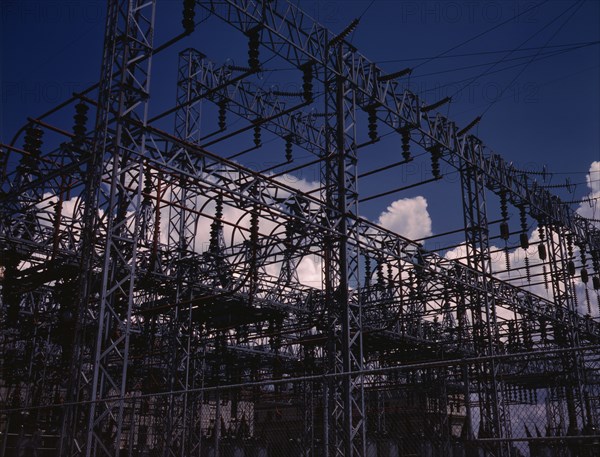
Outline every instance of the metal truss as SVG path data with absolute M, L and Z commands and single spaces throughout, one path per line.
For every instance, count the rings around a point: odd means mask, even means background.
M 453 122 L 438 113 L 431 115 L 432 108 L 410 91 L 401 89 L 396 77 L 386 74 L 342 38 L 340 42 L 345 49 L 343 68 L 341 70 L 329 51 L 329 41 L 333 38 L 326 28 L 319 24 L 294 4 L 282 1 L 262 2 L 251 2 L 232 0 L 213 1 L 207 2 L 199 0 L 197 4 L 244 33 L 257 27 L 261 34 L 261 44 L 299 68 L 308 62 L 319 64 L 328 71 L 343 77 L 355 88 L 357 106 L 366 110 L 375 103 L 379 119 L 392 128 L 400 131 L 404 128 L 414 131 L 413 139 L 425 149 L 437 144 L 440 148 L 441 158 L 459 170 L 464 162 L 482 172 L 487 187 L 494 192 L 505 192 L 515 206 L 528 205 L 532 216 L 566 228 L 578 241 L 598 250 L 600 246 L 600 233 L 590 222 L 576 214 L 567 206 L 556 200 L 550 192 L 533 182 L 498 155 L 490 151 L 479 140 L 474 142 Z
M 193 48 L 179 52 L 176 104 L 154 118 L 173 116 L 173 134 L 149 121 L 151 55 L 178 43 L 181 36 L 156 49 L 153 42 L 156 1 L 110 0 L 101 77 L 95 98 L 87 92 L 70 101 L 79 117 L 90 107 L 96 116 L 93 131 L 87 133 L 79 121 L 73 131 L 33 118 L 25 129 L 25 146 L 2 145 L 2 192 L 0 196 L 0 304 L 5 325 L 0 332 L 5 375 L 0 376 L 2 447 L 17 452 L 14 437 L 44 430 L 56 438 L 58 456 L 159 455 L 163 456 L 246 455 L 323 455 L 382 456 L 391 449 L 413 455 L 449 455 L 459 441 L 466 455 L 513 456 L 515 442 L 528 443 L 532 456 L 560 438 L 560 452 L 576 452 L 594 443 L 598 421 L 600 321 L 582 313 L 575 284 L 576 264 L 583 282 L 590 261 L 599 284 L 598 231 L 451 121 L 436 113 L 415 94 L 400 90 L 399 75 L 386 75 L 344 39 L 347 31 L 334 35 L 293 5 L 279 1 L 185 1 L 186 11 L 198 5 L 246 34 L 254 54 L 257 42 L 303 72 L 304 93 L 264 90 L 252 82 L 262 69 L 252 53 L 250 67 L 216 66 Z M 455 261 L 359 216 L 358 149 L 376 143 L 378 121 L 460 171 L 466 257 Z M 543 298 L 492 269 L 488 199 L 494 193 L 540 224 L 539 261 L 518 278 L 542 277 L 553 299 Z M 318 189 L 301 191 L 282 177 L 304 166 L 287 156 L 280 173 L 256 171 L 210 147 L 253 129 L 256 145 L 242 154 L 259 150 L 261 129 L 309 152 L 321 176 Z M 522 414 L 544 408 L 549 436 L 534 436 Z M 297 271 L 311 259 L 321 279 L 306 285 Z M 359 144 L 361 109 L 369 116 L 369 141 Z M 226 111 L 246 124 L 237 131 L 227 130 Z M 313 78 L 323 93 L 323 104 L 315 111 Z M 53 135 L 48 147 L 37 146 L 40 134 Z M 417 437 L 413 429 L 420 426 L 429 436 Z
M 102 71 L 99 91 L 96 133 L 91 151 L 92 156 L 89 173 L 89 198 L 85 201 L 86 209 L 95 211 L 93 218 L 96 223 L 87 226 L 105 234 L 105 242 L 100 263 L 102 270 L 97 311 L 94 316 L 97 328 L 90 397 L 94 401 L 90 404 L 86 443 L 75 443 L 77 450 L 83 448 L 85 456 L 108 455 L 118 456 L 122 435 L 128 433 L 123 428 L 125 409 L 124 401 L 113 401 L 124 396 L 128 390 L 127 380 L 131 334 L 136 329 L 132 317 L 134 309 L 142 296 L 136 289 L 138 256 L 142 248 L 139 229 L 144 212 L 142 195 L 144 174 L 143 161 L 146 145 L 144 128 L 147 120 L 151 61 L 153 46 L 155 1 L 109 1 Z M 114 115 L 118 121 L 114 129 L 109 121 Z M 105 187 L 98 184 L 104 176 L 109 185 Z M 88 294 L 84 299 L 93 300 Z
M 318 124 L 315 118 L 308 115 L 299 115 L 287 108 L 285 102 L 274 93 L 264 91 L 248 82 L 233 81 L 227 67 L 217 67 L 206 59 L 202 59 L 200 65 L 202 69 L 195 80 L 195 99 L 214 98 L 227 101 L 226 108 L 251 122 L 256 117 L 263 119 L 261 126 L 284 138 L 292 134 L 297 140 L 297 144 L 316 155 L 325 154 L 325 146 L 320 146 L 325 142 L 324 127 Z M 491 281 L 492 298 L 502 297 L 502 303 L 514 303 L 523 313 L 526 309 L 531 313 L 550 316 L 553 312 L 552 303 L 518 288 L 513 288 L 496 278 L 487 277 L 486 281 Z M 434 265 L 445 260 L 425 251 L 418 244 L 403 240 L 395 234 L 390 233 L 363 220 L 364 227 L 361 232 L 361 240 L 368 242 L 373 238 L 382 240 L 381 246 L 373 249 L 374 254 L 385 248 L 387 238 L 392 243 L 407 243 L 400 249 L 411 258 L 420 253 L 421 259 L 411 261 L 416 264 L 431 258 Z M 490 275 L 489 259 L 485 260 L 485 254 L 478 254 L 476 263 L 468 265 L 468 270 L 464 265 L 451 262 L 452 268 L 459 271 L 457 278 L 470 276 L 475 272 L 485 272 Z M 472 173 L 477 173 L 478 191 L 467 189 L 466 198 L 474 200 L 483 194 L 481 186 L 485 177 L 475 169 L 465 164 Z M 474 227 L 467 233 L 471 234 L 476 230 L 482 232 L 471 236 L 487 236 L 487 229 L 477 221 L 472 221 L 469 226 Z M 583 328 L 589 325 L 596 326 L 593 321 L 582 320 L 577 327 Z M 474 205 L 475 201 L 466 201 L 464 207 L 466 211 Z M 489 251 L 488 241 L 476 242 Z M 523 294 L 528 297 L 525 301 L 516 296 Z M 494 305 L 486 312 L 495 313 Z M 465 177 L 465 185 L 473 178 Z M 578 314 L 564 309 L 574 317 Z M 477 241 L 472 241 L 467 244 L 472 245 Z M 471 139 L 476 145 L 478 140 Z M 225 75 L 216 78 L 216 74 Z M 291 109 L 302 109 L 295 106 Z
M 492 264 L 490 251 L 484 180 L 479 170 L 465 163 L 461 171 L 461 186 L 462 190 L 464 222 L 466 238 L 466 253 L 468 265 L 475 270 L 482 272 L 482 288 L 487 292 L 471 294 L 470 298 L 474 343 L 478 354 L 495 355 L 499 340 L 496 298 L 493 293 L 488 293 L 488 279 L 492 274 Z M 503 388 L 499 382 L 497 365 L 493 359 L 489 364 L 482 364 L 479 375 L 481 396 L 481 421 L 479 433 L 495 437 L 510 436 L 509 421 L 503 399 Z M 503 456 L 509 455 L 507 445 L 499 442 L 498 447 L 493 450 L 494 455 Z
M 326 126 L 326 154 L 323 158 L 321 181 L 323 186 L 322 199 L 328 207 L 325 217 L 328 226 L 340 235 L 325 240 L 324 285 L 325 297 L 330 317 L 329 323 L 332 341 L 330 349 L 334 372 L 343 374 L 340 385 L 335 385 L 330 393 L 333 397 L 332 406 L 333 431 L 331 443 L 333 447 L 331 452 L 337 455 L 364 455 L 366 439 L 364 423 L 365 417 L 362 378 L 360 373 L 363 369 L 361 279 L 359 270 L 360 252 L 355 242 L 358 238 L 357 221 L 358 209 L 356 181 L 357 158 L 356 153 L 356 106 L 351 87 L 344 78 L 334 74 L 325 82 L 328 87 L 325 106 Z M 340 46 L 330 51 L 337 56 L 338 70 L 343 66 L 344 49 Z

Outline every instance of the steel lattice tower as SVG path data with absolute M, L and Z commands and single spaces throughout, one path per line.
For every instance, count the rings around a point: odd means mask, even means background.
M 2 170 L 0 228 L 2 374 L 0 380 L 2 455 L 17 455 L 30 449 L 62 456 L 390 456 L 394 455 L 510 457 L 514 455 L 592 457 L 600 439 L 600 324 L 590 299 L 600 291 L 600 231 L 527 174 L 513 167 L 469 131 L 480 119 L 462 128 L 437 111 L 448 99 L 429 104 L 399 83 L 411 69 L 388 74 L 364 56 L 347 40 L 359 19 L 335 35 L 293 4 L 279 0 L 183 0 L 184 31 L 155 46 L 156 0 L 109 0 L 100 82 L 51 111 L 75 109 L 74 127 L 53 124 L 46 115 L 30 119 L 13 143 L 0 145 Z M 463 234 L 464 255 L 456 260 L 361 217 L 359 206 L 370 200 L 442 181 L 441 163 L 458 173 L 462 226 L 439 237 Z M 195 35 L 196 11 L 248 41 L 248 65 L 214 64 L 199 49 L 178 47 L 183 39 Z M 151 74 L 153 57 L 165 51 L 178 54 L 175 105 L 151 115 Z M 359 181 L 419 160 L 427 160 L 427 176 L 396 189 L 380 188 L 370 197 L 359 194 Z M 392 133 L 402 147 L 374 170 L 365 169 L 360 154 Z M 294 91 L 263 87 L 260 76 L 272 59 L 294 72 Z M 261 167 L 249 163 L 274 141 L 284 152 L 276 162 Z M 302 169 L 315 172 L 315 182 L 290 182 Z M 509 231 L 509 205 L 519 212 L 519 230 Z M 522 266 L 509 265 L 514 251 L 526 256 Z M 499 270 L 492 256 L 506 255 L 506 271 Z M 493 247 L 495 237 L 505 241 L 504 250 Z M 310 281 L 301 275 L 308 265 L 313 267 Z M 544 285 L 548 299 L 537 294 L 535 286 Z M 87 131 L 88 111 L 95 117 Z

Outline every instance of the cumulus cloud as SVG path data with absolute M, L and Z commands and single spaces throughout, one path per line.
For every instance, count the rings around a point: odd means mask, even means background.
M 465 243 L 463 243 L 459 245 L 452 249 L 447 251 L 444 255 L 445 258 L 450 260 L 457 261 L 461 262 L 466 264 L 466 261 L 463 260 L 466 254 L 466 247 Z
M 526 250 L 519 247 L 508 251 L 508 263 L 506 254 L 502 247 L 498 246 L 491 246 L 492 256 L 492 270 L 499 279 L 508 280 L 514 285 L 521 287 L 530 292 L 549 300 L 553 300 L 551 288 L 546 288 L 546 284 L 542 284 L 544 278 L 542 261 L 539 257 L 538 246 L 540 242 L 539 232 L 536 225 L 528 238 L 529 246 Z M 529 273 L 531 280 L 527 280 L 526 267 L 526 257 L 529 264 Z M 507 270 L 507 266 L 511 268 Z
M 377 223 L 383 227 L 409 239 L 418 239 L 432 235 L 431 225 L 432 225 L 430 216 L 427 210 L 427 200 L 421 196 L 416 197 L 400 199 L 393 202 L 379 217 Z
M 587 174 L 586 179 L 588 186 L 592 192 L 596 193 L 600 192 L 600 161 L 592 162 L 588 175 Z
M 549 267 L 544 268 L 539 257 L 538 246 L 540 242 L 538 227 L 536 226 L 529 237 L 529 246 L 526 250 L 519 247 L 508 250 L 508 262 L 511 268 L 507 271 L 506 255 L 503 247 L 490 245 L 493 276 L 501 280 L 507 281 L 512 284 L 550 301 L 554 301 L 553 289 L 551 284 Z M 572 280 L 575 287 L 577 306 L 578 311 L 583 315 L 589 313 L 595 317 L 599 316 L 600 311 L 595 304 L 595 292 L 592 288 L 591 279 L 585 285 L 581 280 L 579 267 L 576 274 Z M 451 260 L 457 260 L 462 263 L 466 264 L 466 249 L 464 243 L 446 252 L 444 257 Z M 573 258 L 577 265 L 580 254 L 578 247 L 574 245 Z M 525 258 L 528 259 L 531 282 L 527 280 L 525 266 Z M 510 318 L 510 312 L 501 309 L 497 311 L 500 317 Z M 592 271 L 589 259 L 587 269 L 591 277 Z M 560 242 L 557 235 L 553 234 L 556 243 Z M 548 278 L 548 284 L 543 280 Z
M 316 181 L 312 181 L 301 178 L 289 174 L 285 174 L 275 179 L 285 185 L 286 185 L 298 190 L 302 192 L 311 192 L 320 187 L 320 183 Z M 319 198 L 319 193 L 314 192 L 310 195 L 314 198 Z
M 187 247 L 199 253 L 205 252 L 209 246 L 211 227 L 216 209 L 214 199 L 210 199 L 204 195 L 196 195 L 192 197 L 188 196 L 184 205 L 192 212 L 199 212 L 194 215 L 187 215 L 187 225 L 191 222 L 194 226 L 189 229 L 194 235 L 192 239 L 186 240 L 191 244 Z M 240 246 L 249 239 L 249 230 L 251 223 L 251 208 L 242 209 L 224 202 L 222 209 L 223 235 L 224 247 Z M 318 258 L 305 257 L 300 261 L 296 271 L 299 282 L 312 287 L 320 287 L 321 281 L 321 264 Z M 283 242 L 285 235 L 284 227 L 278 223 L 283 222 L 283 217 L 273 216 L 274 220 L 261 216 L 258 221 L 260 234 Z M 171 227 L 179 225 L 180 210 L 171 215 L 168 206 L 164 206 L 161 210 L 161 243 L 169 244 L 169 231 Z M 285 174 L 274 179 L 281 183 L 302 192 L 309 192 L 319 187 L 319 183 L 299 178 Z M 281 264 L 277 262 L 268 265 L 266 271 L 270 276 L 278 277 L 281 268 Z M 180 189 L 172 185 L 163 196 L 163 201 L 172 201 Z M 284 191 L 278 194 L 278 198 L 286 198 L 291 192 Z M 235 170 L 230 170 L 230 177 L 237 178 Z M 317 193 L 312 196 L 319 198 Z M 275 249 L 274 253 L 280 252 Z
M 322 288 L 322 269 L 323 267 L 321 259 L 317 257 L 304 257 L 299 264 L 297 270 L 298 278 L 301 283 L 308 286 L 318 288 Z
M 591 201 L 587 202 L 582 202 L 577 210 L 577 213 L 584 217 L 591 219 L 600 219 L 600 214 L 597 210 L 597 205 L 600 198 L 600 161 L 594 161 L 591 165 L 586 178 L 587 185 L 590 192 L 587 197 Z M 600 226 L 597 222 L 594 222 L 596 226 Z

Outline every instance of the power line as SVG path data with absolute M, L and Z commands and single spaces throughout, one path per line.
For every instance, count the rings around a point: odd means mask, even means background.
M 443 59 L 448 59 L 462 57 L 470 57 L 483 55 L 498 54 L 510 52 L 520 52 L 536 50 L 542 47 L 525 47 L 527 48 L 513 49 L 508 49 L 492 51 L 481 51 L 470 53 L 458 54 L 436 57 L 420 57 L 401 59 L 381 60 L 376 63 L 393 63 L 414 61 L 436 59 L 434 58 Z M 577 48 L 600 43 L 600 41 L 588 41 L 548 46 L 545 48 L 561 48 L 565 47 L 570 48 Z
M 373 5 L 375 2 L 375 0 L 371 0 L 371 1 L 368 5 L 359 16 L 358 18 L 359 20 L 363 18 L 364 16 L 369 10 Z
M 551 40 L 555 38 L 558 34 L 579 10 L 584 4 L 584 0 L 580 1 L 576 7 L 571 14 L 560 26 L 552 35 L 546 42 L 544 46 L 546 46 Z M 538 51 L 538 52 L 530 61 L 526 63 L 524 67 L 521 70 L 501 92 L 500 96 L 523 74 L 534 60 L 537 55 L 541 52 L 543 48 Z M 485 114 L 497 103 L 498 99 L 496 99 L 489 104 L 482 114 L 482 116 Z
M 460 84 L 470 80 L 472 77 L 466 78 L 450 82 L 445 84 L 441 84 L 433 88 L 420 90 L 418 94 L 425 94 L 433 91 L 452 86 Z M 512 65 L 495 70 L 487 73 L 486 76 L 489 76 L 516 68 L 519 68 L 526 63 L 518 63 L 513 65 Z M 588 67 L 576 73 L 572 73 L 568 76 L 573 76 L 581 73 L 598 67 L 598 65 Z M 544 86 L 557 81 L 564 79 L 564 77 L 559 77 L 561 78 L 556 78 L 539 85 Z M 535 60 L 542 60 L 553 56 L 548 56 Z
M 583 48 L 600 44 L 600 40 L 595 42 L 571 48 L 564 49 L 557 51 L 553 51 L 545 53 L 539 53 L 506 59 L 497 60 L 497 61 L 483 63 L 454 68 L 413 76 L 413 78 L 419 78 L 431 76 L 453 72 L 493 65 L 504 62 L 510 62 L 533 58 L 537 61 L 560 55 Z M 506 67 L 504 69 L 516 68 L 513 64 L 512 66 Z M 515 65 L 520 67 L 521 64 Z M 497 70 L 502 71 L 503 69 Z M 525 64 L 530 62 L 526 62 Z
M 451 99 L 468 87 L 473 83 L 485 75 L 499 64 L 503 62 L 507 57 L 511 55 L 514 51 L 508 53 L 501 59 L 492 64 L 488 69 L 473 78 L 466 84 L 461 88 L 456 91 L 451 97 Z M 538 30 L 524 41 L 516 48 L 518 49 L 528 42 L 559 19 L 564 16 L 564 14 L 575 6 L 577 6 L 577 4 L 570 5 L 557 16 L 549 22 L 545 24 L 542 28 Z
M 413 70 L 415 70 L 420 67 L 430 62 L 447 54 L 452 51 L 469 43 L 489 33 L 514 20 L 528 12 L 533 10 L 546 3 L 549 0 L 545 0 L 526 9 L 510 18 L 464 41 L 433 57 L 429 59 L 414 67 Z

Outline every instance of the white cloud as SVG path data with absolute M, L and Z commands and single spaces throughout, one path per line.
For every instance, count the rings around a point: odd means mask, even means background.
M 297 270 L 299 281 L 303 284 L 312 287 L 321 288 L 322 284 L 322 263 L 320 258 L 316 257 L 304 257 L 298 265 Z
M 592 162 L 588 175 L 586 176 L 586 180 L 591 191 L 595 193 L 600 192 L 600 161 Z
M 421 196 L 416 197 L 400 199 L 393 202 L 379 217 L 377 223 L 383 227 L 409 239 L 418 239 L 432 235 L 431 225 L 432 225 L 430 216 L 427 210 L 427 200 Z
M 184 204 L 191 212 L 198 211 L 203 214 L 188 215 L 188 223 L 194 224 L 190 229 L 194 234 L 193 239 L 187 241 L 193 243 L 189 248 L 199 253 L 205 252 L 209 246 L 211 226 L 215 212 L 215 200 L 209 200 L 205 195 L 197 195 L 187 198 Z M 248 239 L 251 219 L 251 208 L 243 209 L 224 203 L 222 209 L 223 231 L 223 240 L 226 248 L 241 244 Z M 313 287 L 321 287 L 321 264 L 319 259 L 306 257 L 300 261 L 297 270 L 297 275 L 300 283 Z M 284 227 L 278 224 L 285 220 L 280 216 L 275 216 L 275 220 L 270 220 L 265 217 L 259 217 L 259 232 L 263 235 L 273 237 L 283 241 Z M 171 225 L 178 226 L 180 210 L 176 210 L 174 215 L 170 215 L 168 205 L 161 208 L 161 243 L 169 244 L 169 230 Z M 307 192 L 318 188 L 320 183 L 298 178 L 286 174 L 276 178 L 277 181 L 301 192 Z M 172 185 L 164 194 L 163 201 L 172 201 L 180 189 Z M 276 277 L 280 273 L 281 263 L 272 263 L 267 269 L 267 273 Z M 287 198 L 290 194 L 286 190 L 278 194 L 278 198 Z M 235 170 L 231 170 L 229 178 L 236 179 L 237 175 Z M 312 193 L 313 197 L 318 198 L 318 193 Z
M 528 238 L 529 246 L 526 250 L 519 247 L 508 251 L 508 264 L 511 268 L 507 271 L 507 263 L 506 254 L 502 247 L 496 246 L 491 246 L 492 256 L 492 268 L 494 275 L 503 280 L 509 280 L 514 285 L 521 287 L 530 292 L 549 300 L 553 300 L 551 288 L 547 289 L 545 285 L 539 283 L 544 281 L 542 262 L 539 257 L 538 246 L 540 241 L 538 229 L 536 225 Z M 528 259 L 531 281 L 527 280 L 526 265 L 525 258 Z
M 577 213 L 584 217 L 591 219 L 600 219 L 600 213 L 598 210 L 598 202 L 600 198 L 600 161 L 594 161 L 590 166 L 590 168 L 586 178 L 587 185 L 590 192 L 587 197 L 591 200 L 588 202 L 582 202 L 577 210 Z M 600 227 L 600 223 L 594 222 L 597 227 Z
M 466 254 L 466 247 L 465 243 L 463 243 L 459 245 L 452 249 L 447 251 L 444 255 L 445 258 L 450 260 L 457 261 L 467 264 L 465 260 L 463 260 Z
M 543 284 L 536 284 L 542 280 L 542 268 L 539 259 L 537 245 L 539 242 L 539 235 L 536 227 L 529 238 L 529 247 L 525 250 L 519 247 L 508 251 L 510 270 L 507 272 L 506 255 L 502 247 L 494 246 L 490 246 L 492 268 L 493 276 L 501 280 L 510 282 L 512 285 L 521 287 L 531 293 L 552 301 L 551 289 L 546 289 Z M 458 246 L 446 252 L 444 257 L 451 260 L 455 260 L 466 265 L 468 262 L 466 258 L 466 245 L 463 243 Z M 512 319 L 512 312 L 504 308 L 496 308 L 499 318 Z M 529 270 L 532 277 L 531 286 L 526 277 L 525 266 L 525 257 L 527 257 L 530 265 Z
M 275 179 L 275 180 L 283 184 L 298 190 L 302 192 L 311 192 L 320 187 L 320 183 L 316 181 L 309 181 L 303 178 L 299 178 L 289 174 L 285 174 Z M 319 198 L 319 192 L 314 192 L 310 194 L 314 198 Z
M 551 301 L 554 301 L 549 266 L 545 267 L 546 273 L 544 278 L 544 268 L 539 257 L 538 246 L 540 241 L 538 227 L 535 226 L 529 238 L 529 248 L 525 250 L 518 248 L 509 250 L 508 257 L 511 270 L 506 271 L 506 256 L 502 247 L 494 246 L 489 247 L 492 253 L 492 269 L 496 277 L 502 280 L 508 280 L 513 284 Z M 596 293 L 592 285 L 592 277 L 594 273 L 589 254 L 587 254 L 587 263 L 586 268 L 590 277 L 588 283 L 584 284 L 580 277 L 581 269 L 579 265 L 573 278 L 577 302 L 577 309 L 582 314 L 590 312 L 595 317 L 599 316 L 600 310 L 596 304 Z M 590 202 L 585 201 L 578 206 L 577 213 L 585 217 L 595 220 L 600 219 L 600 209 L 597 205 L 600 200 L 600 160 L 591 163 L 586 179 L 589 193 L 586 197 Z M 466 253 L 464 244 L 446 252 L 444 257 L 454 260 L 464 258 Z M 581 259 L 578 246 L 573 247 L 573 259 L 576 265 L 580 264 Z M 531 285 L 526 277 L 525 256 L 529 262 L 529 273 L 531 277 Z M 548 245 L 546 244 L 547 257 L 546 262 L 548 261 L 549 251 Z M 559 243 L 558 235 L 554 234 L 555 242 Z M 593 223 L 600 228 L 598 221 Z M 546 287 L 545 278 L 549 282 Z M 466 259 L 460 261 L 466 264 Z

